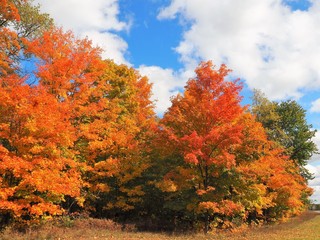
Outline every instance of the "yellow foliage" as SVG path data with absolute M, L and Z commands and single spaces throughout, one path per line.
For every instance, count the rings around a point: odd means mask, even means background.
M 176 189 L 178 189 L 176 184 L 171 180 L 163 180 L 161 181 L 157 183 L 156 182 L 156 187 L 157 187 L 164 192 L 174 192 L 178 190 Z

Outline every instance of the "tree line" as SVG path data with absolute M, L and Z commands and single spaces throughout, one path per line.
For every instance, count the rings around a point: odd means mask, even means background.
M 315 131 L 306 123 L 305 110 L 295 101 L 271 102 L 259 90 L 254 93 L 252 106 L 242 106 L 240 93 L 242 86 L 240 82 L 226 80 L 230 71 L 224 64 L 217 68 L 210 61 L 200 63 L 195 70 L 195 76 L 187 82 L 183 93 L 172 98 L 172 105 L 160 119 L 154 114 L 154 104 L 150 99 L 152 87 L 147 78 L 140 75 L 135 69 L 101 58 L 101 49 L 92 46 L 90 40 L 76 38 L 72 32 L 56 27 L 49 16 L 40 12 L 31 2 L 19 0 L 0 0 L 0 211 L 0 222 L 2 226 L 14 222 L 27 225 L 59 215 L 85 212 L 94 217 L 109 218 L 122 222 L 135 222 L 140 228 L 163 230 L 203 230 L 207 232 L 214 228 L 231 228 L 246 224 L 283 220 L 304 211 L 309 202 L 308 197 L 313 193 L 306 183 L 312 177 L 305 167 L 309 158 L 318 150 L 312 141 Z

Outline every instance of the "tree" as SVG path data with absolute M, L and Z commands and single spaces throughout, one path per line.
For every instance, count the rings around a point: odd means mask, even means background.
M 61 214 L 64 210 L 60 208 L 60 204 L 65 200 L 65 196 L 80 197 L 81 180 L 78 165 L 74 160 L 74 153 L 72 149 L 74 137 L 74 130 L 67 117 L 69 110 L 66 105 L 61 105 L 54 97 L 47 94 L 41 86 L 32 88 L 26 85 L 22 85 L 18 83 L 4 86 L 0 88 L 0 186 L 1 190 L 0 199 L 0 207 L 1 215 L 19 220 L 36 220 L 40 217 Z
M 75 131 L 70 121 L 70 110 L 69 106 L 48 93 L 42 84 L 30 87 L 25 83 L 28 76 L 24 74 L 21 56 L 32 57 L 29 53 L 22 51 L 35 37 L 42 38 L 41 32 L 49 26 L 43 23 L 51 21 L 48 17 L 39 13 L 37 8 L 33 7 L 26 1 L 1 1 L 0 52 L 1 57 L 0 64 L 0 93 L 1 97 L 0 112 L 0 146 L 1 150 L 0 157 L 0 181 L 1 195 L 0 199 L 1 221 L 6 221 L 11 218 L 18 220 L 35 220 L 40 217 L 61 214 L 63 210 L 61 206 L 67 196 L 75 198 L 79 197 L 82 182 L 79 170 L 79 165 L 75 160 L 73 145 L 75 138 Z M 41 18 L 41 22 L 36 22 Z
M 190 197 L 195 200 L 192 206 L 188 200 L 186 208 L 193 209 L 197 211 L 203 211 L 204 230 L 206 233 L 209 229 L 209 224 L 212 220 L 215 212 L 220 211 L 222 212 L 231 210 L 230 214 L 234 214 L 241 210 L 241 206 L 224 198 L 229 190 L 224 185 L 220 185 L 218 180 L 223 176 L 228 175 L 236 165 L 234 148 L 241 143 L 243 126 L 238 122 L 244 110 L 240 105 L 240 98 L 238 94 L 242 87 L 236 82 L 228 82 L 224 80 L 229 71 L 223 64 L 218 70 L 213 70 L 211 62 L 201 63 L 196 70 L 197 77 L 189 80 L 185 88 L 184 96 L 180 95 L 172 99 L 172 105 L 165 114 L 161 122 L 166 135 L 163 140 L 176 149 L 176 154 L 182 156 L 171 161 L 175 161 L 173 168 L 166 175 L 164 181 L 160 187 L 164 190 L 169 191 L 188 191 Z M 226 210 L 226 206 L 231 208 Z
M 277 111 L 280 116 L 280 126 L 288 137 L 281 143 L 285 148 L 287 153 L 290 157 L 290 159 L 294 160 L 300 168 L 301 174 L 306 180 L 312 179 L 312 175 L 305 167 L 312 155 L 318 151 L 316 144 L 312 140 L 315 135 L 316 130 L 312 130 L 312 125 L 307 123 L 306 118 L 306 111 L 295 101 L 287 101 L 281 102 L 278 106 Z
M 270 102 L 260 91 L 255 91 L 253 98 L 252 112 L 267 130 L 269 139 L 278 143 L 286 149 L 286 154 L 299 166 L 301 174 L 306 180 L 312 179 L 312 174 L 304 167 L 307 165 L 307 161 L 311 158 L 312 154 L 317 153 L 317 145 L 311 140 L 315 136 L 316 130 L 312 130 L 312 125 L 308 124 L 306 118 L 306 111 L 295 101 L 290 100 L 278 103 L 276 102 Z
M 109 60 L 101 60 L 99 48 L 93 48 L 90 41 L 76 39 L 72 33 L 53 28 L 40 38 L 33 41 L 27 45 L 27 52 L 35 55 L 39 60 L 39 69 L 36 75 L 48 93 L 53 95 L 62 103 L 68 104 L 72 110 L 70 121 L 76 129 L 77 139 L 74 144 L 77 151 L 78 161 L 86 163 L 88 170 L 84 176 L 88 184 L 87 193 L 87 204 L 90 209 L 94 208 L 94 214 L 116 211 L 127 211 L 133 209 L 136 204 L 140 202 L 143 194 L 140 177 L 143 171 L 149 166 L 148 162 L 146 142 L 149 129 L 153 126 L 154 118 L 153 105 L 150 100 L 151 86 L 146 78 L 139 75 L 135 70 L 124 65 L 118 65 Z
M 154 123 L 154 118 L 153 105 L 150 100 L 151 86 L 148 82 L 147 78 L 140 76 L 135 70 L 124 65 L 117 65 L 111 61 L 106 60 L 103 75 L 95 81 L 95 88 L 92 89 L 86 105 L 82 106 L 85 111 L 81 117 L 82 121 L 78 123 L 81 134 L 78 142 L 79 150 L 83 156 L 87 156 L 87 162 L 91 169 L 88 173 L 89 188 L 91 204 L 95 207 L 95 214 L 107 214 L 112 217 L 122 212 L 125 217 L 126 213 L 142 203 L 144 193 L 143 189 L 144 183 L 142 176 L 143 172 L 149 167 L 148 146 L 148 140 L 151 129 Z
M 277 143 L 273 141 L 268 140 L 266 132 L 260 122 L 257 122 L 252 114 L 246 113 L 242 120 L 245 126 L 243 134 L 245 136 L 242 143 L 237 150 L 237 160 L 238 164 L 237 171 L 241 177 L 237 181 L 236 196 L 241 203 L 245 206 L 247 221 L 251 222 L 266 221 L 275 221 L 279 219 L 286 219 L 291 216 L 298 214 L 305 210 L 308 203 L 307 198 L 312 194 L 312 190 L 307 185 L 303 178 L 300 176 L 300 172 L 293 160 L 289 159 L 284 148 Z

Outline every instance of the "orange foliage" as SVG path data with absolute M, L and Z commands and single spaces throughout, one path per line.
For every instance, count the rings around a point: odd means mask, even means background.
M 193 174 L 196 176 L 193 181 L 197 189 L 207 190 L 209 187 L 213 187 L 214 183 L 212 176 L 218 176 L 223 168 L 230 169 L 235 166 L 235 157 L 233 149 L 242 142 L 242 126 L 238 121 L 243 113 L 243 109 L 240 105 L 240 99 L 238 95 L 241 88 L 236 82 L 228 82 L 223 80 L 227 75 L 229 71 L 223 64 L 218 70 L 213 70 L 211 61 L 200 65 L 196 70 L 197 77 L 188 81 L 185 91 L 183 96 L 179 95 L 172 100 L 172 105 L 166 113 L 161 122 L 164 126 L 162 133 L 167 142 L 183 155 L 186 163 L 185 168 L 193 168 Z
M 19 3 L 19 1 L 7 0 L 0 0 L 0 27 L 9 21 L 15 20 L 13 21 L 18 21 L 20 20 L 20 16 L 17 8 L 16 3 Z
M 262 210 L 269 212 L 265 217 L 277 216 L 286 217 L 296 214 L 304 210 L 305 199 L 302 196 L 310 194 L 310 190 L 299 173 L 299 169 L 295 166 L 294 162 L 287 157 L 282 149 L 276 144 L 268 140 L 265 132 L 260 123 L 256 122 L 250 114 L 246 114 L 243 119 L 246 123 L 246 127 L 244 133 L 246 137 L 243 145 L 238 148 L 239 156 L 238 154 L 239 163 L 238 170 L 242 177 L 243 181 L 247 182 L 247 187 L 251 192 L 256 194 L 256 200 L 254 204 L 249 197 L 250 202 L 247 206 L 249 211 L 255 210 L 258 215 L 262 216 Z
M 0 0 L 0 77 L 3 77 L 7 75 L 12 73 L 13 69 L 13 62 L 11 58 L 19 53 L 20 47 L 18 39 L 17 33 L 7 27 L 8 24 L 13 21 L 19 21 L 20 19 L 19 13 L 14 1 L 10 0 Z
M 85 179 L 90 183 L 90 190 L 93 194 L 98 193 L 112 195 L 112 191 L 120 191 L 123 196 L 114 201 L 109 197 L 103 200 L 105 207 L 109 208 L 113 206 L 131 210 L 133 204 L 141 195 L 136 186 L 131 186 L 130 181 L 141 176 L 142 172 L 149 166 L 144 143 L 149 130 L 154 122 L 153 106 L 150 100 L 151 86 L 146 78 L 142 77 L 134 70 L 122 65 L 117 65 L 111 61 L 102 61 L 100 57 L 100 49 L 92 47 L 90 41 L 76 39 L 71 32 L 64 33 L 61 29 L 53 29 L 38 39 L 26 44 L 28 53 L 32 53 L 40 59 L 37 75 L 42 86 L 62 103 L 68 105 L 71 112 L 69 120 L 75 128 L 76 136 L 75 147 L 78 159 L 88 165 Z
M 73 160 L 74 154 L 71 149 L 74 139 L 74 132 L 73 128 L 68 120 L 68 109 L 66 105 L 62 105 L 52 96 L 46 93 L 40 86 L 32 88 L 28 86 L 16 85 L 0 88 L 0 141 L 1 145 L 0 158 L 0 174 L 1 190 L 6 193 L 1 195 L 1 199 L 0 208 L 4 211 L 13 212 L 16 216 L 29 215 L 40 216 L 44 214 L 58 214 L 62 212 L 57 204 L 64 200 L 64 195 L 75 196 L 79 196 L 81 183 L 80 175 L 77 169 L 77 163 Z
M 61 101 L 85 101 L 88 99 L 83 99 L 83 94 L 87 94 L 88 90 L 94 83 L 97 77 L 100 76 L 102 71 L 100 55 L 101 50 L 98 48 L 93 48 L 90 41 L 86 39 L 80 40 L 75 38 L 71 31 L 64 33 L 62 29 L 54 28 L 46 32 L 41 37 L 30 42 L 25 42 L 26 47 L 27 45 L 26 53 L 31 53 L 39 59 L 38 70 L 36 75 L 40 80 L 41 85 L 45 87 L 49 93 L 53 94 Z
M 92 167 L 90 171 L 90 176 L 91 190 L 95 193 L 100 192 L 104 197 L 104 204 L 106 209 L 117 208 L 128 210 L 132 209 L 136 202 L 140 201 L 143 194 L 142 190 L 136 191 L 142 187 L 134 183 L 133 180 L 140 177 L 145 170 L 149 167 L 149 160 L 146 154 L 148 150 L 146 146 L 147 135 L 154 122 L 152 102 L 149 99 L 151 90 L 146 78 L 141 78 L 138 73 L 134 70 L 122 65 L 119 66 L 110 61 L 105 61 L 104 73 L 99 80 L 95 82 L 95 87 L 91 92 L 93 101 L 89 101 L 89 104 L 81 106 L 84 111 L 81 118 L 88 120 L 79 123 L 78 127 L 81 131 L 79 146 L 86 145 L 79 150 L 83 156 L 87 156 L 88 164 Z M 98 192 L 95 186 L 98 183 L 103 183 L 104 187 L 104 191 L 100 188 Z

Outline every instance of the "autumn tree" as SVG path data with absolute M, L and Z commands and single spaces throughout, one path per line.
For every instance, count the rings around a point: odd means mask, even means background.
M 28 76 L 24 74 L 24 65 L 21 56 L 28 57 L 24 47 L 35 37 L 41 38 L 41 32 L 47 27 L 38 21 L 35 28 L 31 20 L 37 21 L 39 17 L 44 16 L 43 20 L 47 19 L 47 15 L 42 15 L 26 1 L 1 1 L 0 52 L 1 57 L 0 64 L 0 93 L 1 97 L 0 116 L 0 146 L 1 150 L 0 157 L 0 181 L 1 195 L 0 200 L 1 222 L 13 218 L 20 221 L 38 219 L 42 217 L 54 215 L 62 213 L 61 203 L 65 201 L 65 196 L 79 197 L 82 183 L 72 147 L 75 140 L 75 131 L 70 121 L 70 108 L 48 93 L 42 85 L 30 87 L 26 82 Z
M 236 182 L 237 188 L 234 188 L 236 193 L 234 196 L 244 206 L 245 212 L 245 218 L 247 222 L 272 221 L 283 220 L 300 213 L 305 210 L 308 204 L 307 198 L 313 193 L 301 176 L 299 169 L 286 153 L 285 149 L 275 142 L 268 140 L 267 133 L 260 122 L 256 121 L 253 115 L 246 113 L 241 120 L 245 127 L 243 131 L 244 138 L 242 143 L 237 149 L 237 173 L 241 176 Z
M 7 216 L 22 220 L 32 220 L 40 217 L 60 214 L 64 211 L 60 208 L 60 203 L 64 201 L 66 194 L 77 198 L 80 194 L 81 180 L 77 165 L 74 161 L 74 154 L 71 149 L 74 139 L 74 131 L 72 126 L 68 120 L 68 107 L 60 105 L 55 98 L 47 94 L 41 87 L 32 88 L 26 85 L 25 86 L 18 83 L 0 88 L 1 97 L 0 112 L 0 184 L 1 189 L 0 204 L 1 214 Z
M 87 102 L 88 106 L 82 106 L 85 111 L 81 118 L 79 125 L 81 136 L 78 143 L 79 149 L 82 155 L 86 157 L 88 163 L 91 168 L 88 174 L 88 180 L 90 183 L 89 193 L 91 205 L 95 206 L 95 214 L 101 215 L 105 212 L 112 216 L 121 212 L 124 217 L 127 211 L 132 210 L 142 202 L 144 193 L 143 188 L 144 183 L 142 177 L 143 172 L 149 167 L 148 146 L 148 140 L 151 129 L 154 123 L 153 103 L 150 101 L 151 87 L 146 77 L 142 77 L 135 70 L 124 65 L 118 65 L 109 60 L 105 60 L 104 74 L 94 83 L 95 87 L 91 92 Z
M 190 195 L 190 199 L 195 199 L 192 205 L 188 200 L 185 209 L 203 212 L 203 221 L 206 223 L 204 229 L 206 233 L 209 229 L 209 224 L 213 219 L 214 215 L 211 210 L 224 212 L 229 210 L 231 215 L 241 210 L 241 206 L 234 202 L 225 199 L 225 194 L 230 190 L 219 184 L 217 180 L 231 172 L 236 163 L 234 148 L 241 143 L 243 126 L 238 121 L 243 113 L 243 109 L 240 105 L 239 91 L 241 90 L 241 86 L 236 82 L 229 82 L 224 80 L 229 71 L 223 64 L 218 70 L 213 70 L 211 61 L 201 64 L 196 70 L 197 77 L 188 81 L 183 95 L 179 95 L 172 99 L 172 105 L 165 114 L 161 122 L 164 126 L 164 130 L 168 144 L 174 146 L 177 150 L 178 157 L 172 160 L 176 166 L 167 173 L 164 180 L 160 186 L 164 191 L 170 191 L 175 192 L 184 191 L 188 191 Z
M 146 146 L 148 131 L 152 127 L 154 120 L 153 104 L 150 100 L 151 88 L 146 77 L 141 77 L 137 71 L 124 65 L 118 65 L 109 60 L 101 60 L 100 49 L 92 47 L 90 41 L 76 39 L 71 32 L 64 33 L 61 29 L 52 29 L 28 45 L 27 51 L 35 55 L 39 60 L 37 76 L 40 84 L 44 86 L 48 93 L 56 97 L 61 103 L 68 104 L 72 112 L 70 119 L 76 130 L 77 138 L 75 145 L 78 161 L 85 163 L 88 168 L 84 177 L 89 185 L 87 189 L 87 205 L 94 208 L 94 214 L 116 211 L 127 211 L 133 209 L 136 204 L 142 201 L 142 182 L 139 178 L 144 170 L 149 166 Z
M 313 154 L 317 152 L 317 146 L 312 140 L 315 135 L 316 131 L 312 129 L 312 125 L 308 124 L 306 118 L 306 111 L 295 101 L 290 100 L 281 102 L 270 102 L 260 91 L 255 91 L 253 98 L 252 112 L 256 117 L 258 121 L 262 123 L 268 133 L 269 139 L 278 143 L 286 149 L 286 154 L 289 155 L 290 159 L 294 160 L 297 166 L 299 166 L 301 174 L 306 180 L 312 179 L 312 175 L 305 167 Z

